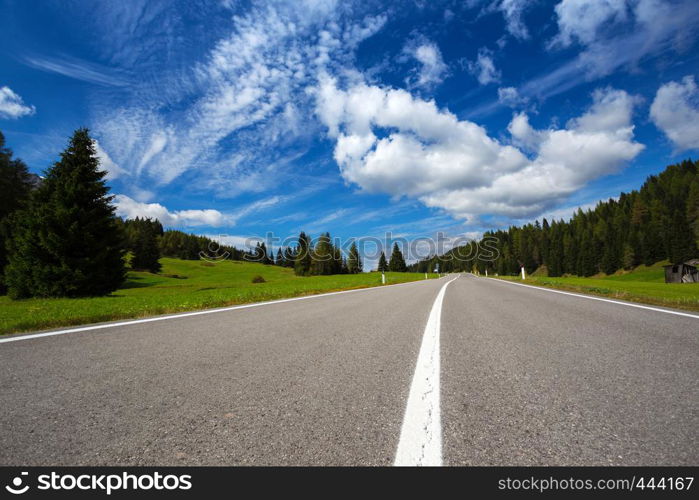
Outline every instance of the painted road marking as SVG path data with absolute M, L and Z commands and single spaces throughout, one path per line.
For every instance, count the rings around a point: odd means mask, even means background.
M 210 309 L 148 318 L 74 328 L 33 334 L 19 335 L 4 338 L 0 338 L 0 343 L 11 342 L 81 332 L 111 328 L 165 320 L 181 318 L 250 308 L 289 302 L 316 298 L 342 294 L 384 289 L 388 287 L 394 287 L 419 283 L 423 283 L 429 280 L 417 280 L 410 282 L 357 289 L 341 291 L 270 301 L 246 304 L 221 308 Z
M 630 303 L 586 295 L 568 292 L 542 287 L 530 285 L 492 278 L 487 278 L 497 282 L 526 287 L 548 292 L 555 293 L 604 302 L 625 306 L 643 309 L 670 314 L 698 319 L 699 319 L 699 315 L 670 310 L 637 304 Z
M 440 398 L 440 329 L 442 305 L 447 286 L 458 278 L 458 276 L 443 285 L 434 302 L 425 329 L 409 394 L 394 463 L 395 466 L 442 466 L 442 444 Z

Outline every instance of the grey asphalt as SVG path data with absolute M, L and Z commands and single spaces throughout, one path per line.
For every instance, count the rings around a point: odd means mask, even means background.
M 699 320 L 507 284 L 497 280 L 468 277 L 460 278 L 449 286 L 444 301 L 441 333 L 442 345 L 442 413 L 445 463 L 467 465 L 699 465 Z
M 0 344 L 0 465 L 390 465 L 393 461 L 417 356 L 430 309 L 445 279 L 193 316 Z M 448 286 L 443 306 L 441 332 L 441 378 L 444 464 L 483 465 L 699 464 L 697 433 L 699 421 L 699 320 L 551 293 L 463 275 Z

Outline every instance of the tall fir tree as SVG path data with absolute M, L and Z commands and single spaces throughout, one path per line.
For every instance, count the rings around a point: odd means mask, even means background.
M 384 272 L 388 271 L 388 264 L 385 255 L 386 254 L 382 251 L 379 259 L 378 264 L 377 270 L 380 272 Z
M 353 242 L 350 248 L 349 253 L 347 260 L 347 272 L 351 274 L 359 273 L 363 271 L 362 262 L 357 247 L 356 242 Z
M 79 129 L 73 135 L 60 160 L 47 170 L 43 183 L 33 194 L 27 208 L 18 212 L 13 224 L 13 237 L 10 247 L 6 277 L 9 295 L 14 298 L 29 297 L 97 296 L 111 293 L 125 281 L 123 238 L 115 219 L 115 210 L 104 179 L 106 172 L 101 170 L 95 148 L 87 129 Z
M 159 261 L 160 257 L 160 251 L 158 243 L 158 238 L 156 226 L 151 219 L 144 219 L 138 221 L 130 248 L 132 253 L 131 262 L 131 269 L 144 270 L 154 273 L 159 273 L 162 267 Z
M 391 256 L 389 262 L 388 267 L 390 271 L 395 272 L 407 272 L 407 267 L 403 255 L 400 249 L 396 243 L 394 243 Z
M 11 225 L 10 217 L 17 211 L 25 205 L 29 198 L 32 187 L 31 178 L 26 165 L 21 160 L 14 158 L 11 150 L 5 147 L 5 137 L 0 131 L 0 252 L 0 294 L 4 294 L 7 290 L 4 278 L 4 269 L 7 264 L 7 252 L 6 247 L 11 237 Z
M 310 237 L 305 232 L 301 232 L 299 236 L 294 259 L 294 271 L 296 275 L 302 276 L 306 276 L 310 274 L 310 271 L 312 262 L 312 258 L 311 254 L 313 249 L 311 247 Z
M 284 267 L 286 266 L 284 253 L 283 252 L 281 246 L 278 250 L 275 262 L 275 265 L 279 266 Z

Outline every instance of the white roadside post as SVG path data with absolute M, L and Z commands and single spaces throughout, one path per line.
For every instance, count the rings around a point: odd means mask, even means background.
M 522 280 L 525 280 L 525 270 L 523 265 L 521 268 L 521 276 Z
M 428 279 L 428 276 L 426 272 L 425 275 L 425 279 Z
M 488 277 L 488 271 L 486 267 L 485 272 L 485 276 Z
M 382 272 L 382 284 L 385 284 L 386 282 L 385 274 L 383 270 Z

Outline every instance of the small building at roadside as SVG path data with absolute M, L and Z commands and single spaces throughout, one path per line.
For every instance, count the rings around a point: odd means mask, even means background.
M 672 264 L 664 266 L 665 276 L 665 283 L 690 283 L 699 282 L 699 259 L 694 259 L 689 261 Z

